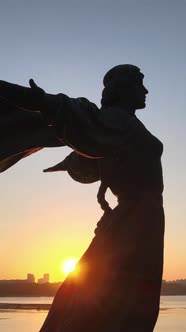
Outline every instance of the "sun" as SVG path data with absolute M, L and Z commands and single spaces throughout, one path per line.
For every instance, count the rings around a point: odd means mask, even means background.
M 75 267 L 78 260 L 77 258 L 70 258 L 66 260 L 62 263 L 61 270 L 62 268 L 62 270 L 66 275 L 75 270 Z

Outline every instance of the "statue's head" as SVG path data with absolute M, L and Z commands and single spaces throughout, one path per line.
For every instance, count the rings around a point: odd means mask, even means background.
M 143 82 L 144 75 L 141 73 L 139 68 L 133 65 L 126 64 L 122 64 L 114 67 L 107 72 L 103 79 L 104 89 L 102 93 L 102 99 L 101 101 L 102 107 L 106 107 L 116 105 L 121 106 L 121 105 L 125 106 L 134 110 L 138 109 L 142 109 L 146 107 L 145 101 L 148 90 L 144 87 Z

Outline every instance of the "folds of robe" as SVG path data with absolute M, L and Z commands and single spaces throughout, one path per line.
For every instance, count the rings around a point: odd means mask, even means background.
M 88 158 L 81 155 L 80 155 L 74 151 L 67 156 L 64 160 L 57 164 L 44 170 L 44 172 L 46 172 L 67 171 L 71 178 L 76 181 L 82 183 L 92 183 L 97 181 L 100 180 L 100 176 L 99 163 L 97 159 Z
M 14 105 L 5 99 L 0 97 L 0 172 L 3 172 L 23 158 L 28 156 L 46 147 L 56 147 L 64 145 L 61 140 L 59 141 L 51 128 L 47 126 L 40 112 L 27 111 Z

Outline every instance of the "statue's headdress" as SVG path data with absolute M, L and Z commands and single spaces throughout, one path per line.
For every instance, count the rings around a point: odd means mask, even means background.
M 144 76 L 140 71 L 140 69 L 136 66 L 128 64 L 122 64 L 114 67 L 108 71 L 104 77 L 103 81 L 104 87 L 102 94 L 102 99 L 101 101 L 102 107 L 110 106 L 117 102 L 119 98 L 118 91 L 118 87 L 123 87 L 124 89 L 131 88 L 132 85 L 138 80 L 143 78 Z

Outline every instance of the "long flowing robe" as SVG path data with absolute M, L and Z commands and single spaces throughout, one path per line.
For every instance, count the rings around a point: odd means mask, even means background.
M 52 132 L 39 136 L 41 141 L 36 143 L 37 139 L 28 147 L 36 149 L 49 144 L 67 145 L 73 148 L 75 152 L 85 158 L 92 158 L 95 167 L 99 166 L 99 177 L 111 190 L 118 198 L 118 205 L 115 209 L 106 211 L 97 226 L 94 237 L 89 247 L 78 263 L 77 269 L 78 273 L 73 273 L 68 276 L 57 293 L 51 308 L 40 332 L 74 332 L 78 331 L 115 332 L 123 331 L 128 332 L 152 332 L 158 317 L 163 261 L 164 216 L 162 204 L 162 195 L 163 187 L 161 163 L 162 145 L 160 141 L 152 135 L 136 117 L 127 113 L 124 109 L 114 106 L 100 111 L 95 105 L 84 98 L 73 99 L 61 94 L 55 97 L 57 108 L 54 107 L 54 113 L 52 117 Z M 26 108 L 20 96 L 16 101 L 16 105 Z M 66 168 L 72 167 L 67 161 Z
M 55 298 L 47 318 L 40 332 L 51 332 L 100 331 L 152 332 L 158 316 L 163 262 L 164 216 L 162 204 L 162 193 L 163 187 L 161 163 L 160 159 L 163 148 L 161 142 L 151 134 L 136 117 L 126 113 L 124 109 L 113 107 L 108 108 L 95 115 L 93 105 L 85 100 L 71 99 L 64 95 L 64 108 L 59 109 L 54 122 L 57 136 L 62 138 L 79 153 L 91 157 L 102 157 L 98 160 L 101 179 L 118 198 L 118 206 L 112 211 L 107 211 L 101 219 L 95 231 L 95 236 L 86 252 L 78 263 L 79 275 L 71 275 L 64 281 Z M 87 126 L 87 118 L 91 122 Z

